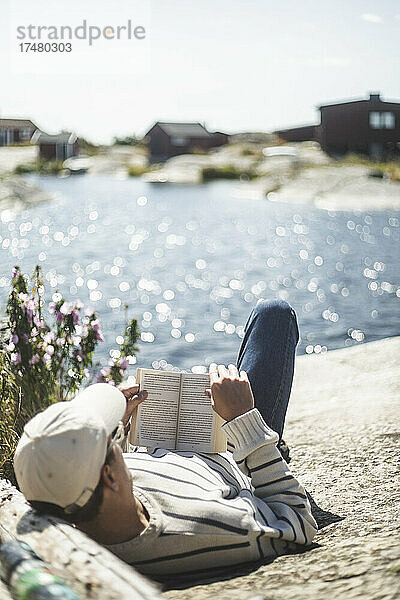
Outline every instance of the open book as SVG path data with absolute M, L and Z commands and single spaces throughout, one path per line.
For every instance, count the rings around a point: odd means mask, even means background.
M 205 390 L 211 386 L 208 374 L 181 373 L 138 368 L 136 379 L 141 389 L 147 390 L 149 397 L 138 407 L 136 415 L 132 417 L 132 421 L 129 439 L 130 443 L 138 446 L 157 447 L 173 450 L 194 451 L 208 453 L 222 452 L 226 451 L 226 436 L 220 426 L 225 422 L 213 409 L 209 397 L 204 394 Z

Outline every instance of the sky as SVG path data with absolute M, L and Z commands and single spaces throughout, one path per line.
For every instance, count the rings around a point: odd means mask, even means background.
M 341 100 L 366 97 L 369 92 L 379 91 L 384 99 L 400 101 L 400 2 L 396 0 L 301 0 L 142 0 L 66 0 L 62 3 L 51 0 L 0 0 L 0 117 L 23 117 L 32 119 L 40 128 L 50 133 L 65 129 L 72 130 L 96 143 L 109 143 L 114 136 L 143 135 L 155 121 L 201 121 L 212 131 L 264 131 L 318 122 L 318 104 Z M 71 53 L 37 53 L 20 51 L 16 28 L 30 24 L 79 26 L 83 21 L 101 27 L 125 24 L 129 18 L 134 26 L 144 26 L 145 39 L 96 40 L 89 46 L 87 41 L 73 40 Z

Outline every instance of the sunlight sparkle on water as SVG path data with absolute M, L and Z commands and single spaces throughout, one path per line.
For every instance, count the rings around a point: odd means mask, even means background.
M 141 327 L 140 364 L 149 365 L 158 360 L 161 368 L 177 365 L 187 367 L 234 360 L 249 312 L 256 302 L 266 298 L 286 299 L 297 309 L 301 330 L 300 352 L 323 354 L 327 349 L 360 343 L 395 333 L 400 295 L 398 252 L 400 233 L 398 213 L 358 213 L 321 212 L 309 207 L 272 204 L 260 199 L 235 199 L 229 182 L 196 188 L 150 186 L 135 179 L 119 179 L 95 176 L 79 179 L 39 178 L 41 186 L 58 195 L 53 204 L 33 206 L 19 214 L 4 209 L 0 215 L 0 242 L 3 270 L 0 279 L 0 297 L 4 305 L 10 282 L 11 267 L 18 262 L 27 274 L 38 261 L 42 265 L 49 295 L 57 291 L 93 303 L 104 325 L 106 341 L 101 352 L 109 354 L 116 332 L 122 330 L 126 315 L 136 316 Z

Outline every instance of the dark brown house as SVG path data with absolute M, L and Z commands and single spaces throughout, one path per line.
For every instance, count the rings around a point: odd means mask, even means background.
M 307 125 L 286 129 L 273 131 L 278 136 L 283 140 L 289 142 L 298 142 L 316 140 L 318 139 L 318 125 Z
M 27 119 L 16 119 L 0 118 L 0 146 L 6 146 L 17 143 L 29 142 L 33 134 L 37 129 L 36 125 L 31 121 Z
M 76 133 L 64 132 L 54 135 L 50 135 L 43 132 L 37 131 L 32 138 L 32 143 L 36 143 L 39 147 L 39 157 L 44 160 L 53 161 L 63 161 L 71 157 L 79 155 L 79 143 Z
M 381 99 L 379 93 L 371 94 L 368 99 L 329 104 L 319 106 L 321 118 L 318 126 L 304 126 L 296 128 L 274 131 L 278 136 L 287 141 L 298 141 L 315 140 L 319 142 L 323 150 L 332 155 L 337 156 L 353 153 L 367 155 L 373 158 L 387 159 L 400 157 L 400 102 L 388 102 Z
M 151 159 L 154 161 L 161 160 L 165 160 L 171 157 L 192 152 L 198 150 L 202 150 L 206 151 L 213 147 L 221 146 L 228 142 L 229 136 L 220 132 L 212 133 L 208 132 L 204 126 L 199 123 L 177 123 L 157 122 L 147 133 L 145 138 L 148 139 Z
M 357 153 L 379 158 L 391 158 L 400 155 L 400 103 L 383 101 L 378 93 L 369 95 L 369 99 L 322 105 L 319 108 L 321 115 L 321 120 L 319 136 L 319 141 L 323 150 L 334 155 L 343 155 L 347 153 Z

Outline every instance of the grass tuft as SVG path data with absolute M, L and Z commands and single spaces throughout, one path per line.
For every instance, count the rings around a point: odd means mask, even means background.
M 58 173 L 63 170 L 62 161 L 47 161 L 42 159 L 32 163 L 23 163 L 16 166 L 14 170 L 15 174 L 38 173 L 44 175 L 53 175 Z
M 131 177 L 139 177 L 149 171 L 148 167 L 140 165 L 130 165 L 127 170 L 128 175 Z
M 202 169 L 202 178 L 203 182 L 205 182 L 220 179 L 227 179 L 231 180 L 242 179 L 254 179 L 257 175 L 251 170 L 241 169 L 233 165 L 228 165 L 224 166 L 216 166 L 206 167 Z
M 16 484 L 12 463 L 15 449 L 22 430 L 20 419 L 21 395 L 12 373 L 7 355 L 0 353 L 0 478 L 8 479 L 11 483 Z

